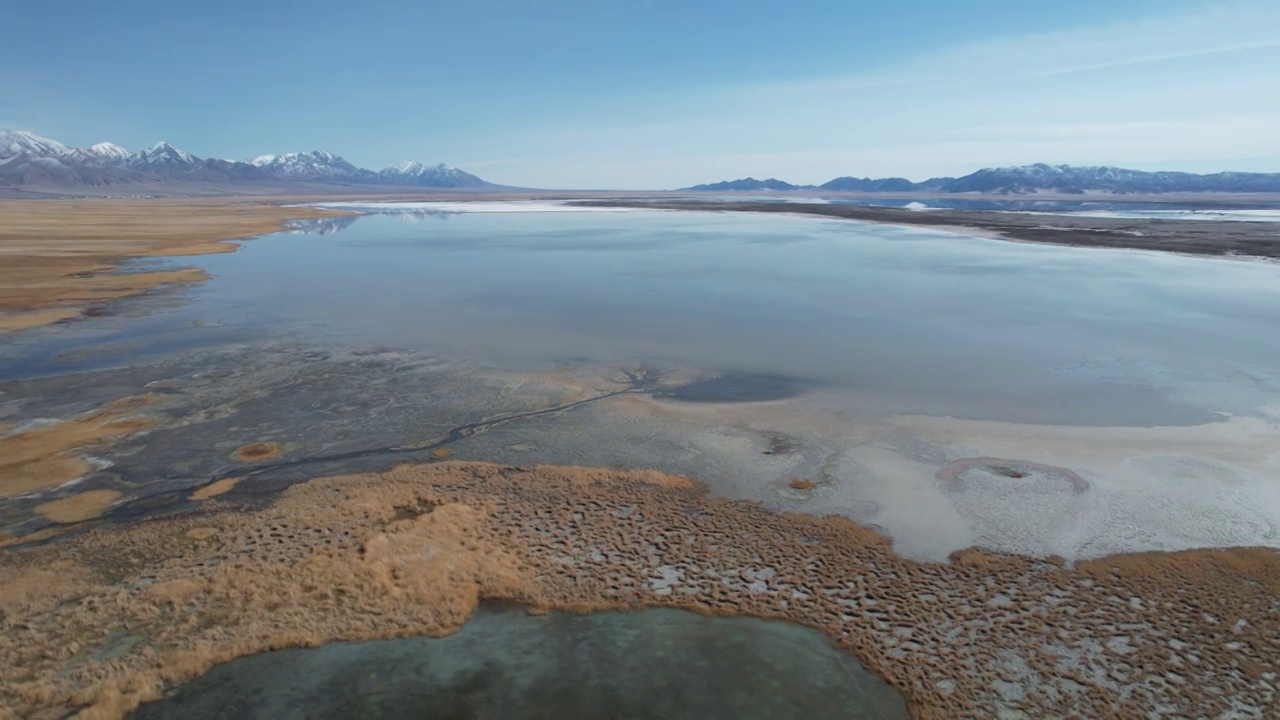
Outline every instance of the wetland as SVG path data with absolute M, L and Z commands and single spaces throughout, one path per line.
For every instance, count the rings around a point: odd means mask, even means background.
M 224 254 L 114 260 L 127 274 L 191 272 L 207 278 L 91 300 L 103 311 L 0 338 L 0 573 L 6 636 L 0 659 L 25 671 L 0 696 L 21 717 L 56 717 L 75 707 L 116 718 L 151 700 L 183 708 L 183 681 L 233 677 L 234 659 L 294 646 L 308 658 L 343 658 L 371 640 L 416 653 L 465 633 L 483 600 L 510 600 L 539 613 L 653 607 L 791 621 L 817 629 L 900 694 L 913 717 L 1099 715 L 1138 705 L 1250 716 L 1274 702 L 1280 525 L 1280 380 L 1275 373 L 1280 266 L 1263 263 L 1014 243 L 933 230 L 784 215 L 633 210 L 459 212 L 460 203 L 334 208 Z M 648 616 L 589 614 L 607 627 Z M 791 648 L 821 654 L 821 642 Z

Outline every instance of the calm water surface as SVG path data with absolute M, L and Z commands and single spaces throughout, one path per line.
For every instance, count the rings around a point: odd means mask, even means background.
M 142 706 L 133 716 L 136 720 L 292 720 L 328 718 L 432 719 L 627 719 L 894 720 L 909 718 L 904 701 L 887 683 L 863 669 L 853 656 L 837 648 L 819 631 L 791 624 L 744 618 L 709 617 L 670 609 L 531 616 L 514 609 L 485 609 L 469 620 L 460 632 L 444 638 L 416 638 L 327 645 L 312 649 L 281 651 L 239 659 L 213 669 L 166 700 Z
M 1280 390 L 1280 265 L 1127 251 L 1044 246 L 983 239 L 910 228 L 767 214 L 601 211 L 381 215 L 312 224 L 320 232 L 271 235 L 245 245 L 238 253 L 190 258 L 217 278 L 185 291 L 191 301 L 153 318 L 117 319 L 76 335 L 162 346 L 175 340 L 283 333 L 319 340 L 426 349 L 510 368 L 544 367 L 569 362 L 670 365 L 794 377 L 821 397 L 859 412 L 913 412 L 1017 421 L 1119 425 L 1186 424 L 1212 419 L 1215 412 L 1256 413 L 1277 402 Z M 66 332 L 46 344 L 65 354 Z

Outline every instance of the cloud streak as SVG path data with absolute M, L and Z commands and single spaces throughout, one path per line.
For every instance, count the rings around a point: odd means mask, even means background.
M 778 176 L 797 182 L 821 182 L 841 174 L 926 176 L 966 173 L 981 165 L 1050 162 L 1126 164 L 1141 167 L 1280 170 L 1280 109 L 1280 4 L 1248 2 L 1217 6 L 1119 24 L 997 38 L 939 50 L 878 68 L 784 82 L 725 84 L 630 98 L 609 118 L 584 113 L 580 121 L 489 138 L 471 147 L 472 165 L 512 183 L 583 187 L 671 187 L 743 175 Z

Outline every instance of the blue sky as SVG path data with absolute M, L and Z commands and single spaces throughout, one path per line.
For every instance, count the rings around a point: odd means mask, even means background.
M 243 1 L 43 0 L 14 3 L 0 14 L 0 127 L 27 129 L 79 146 L 108 139 L 135 150 L 163 138 L 200 156 L 247 158 L 258 154 L 324 148 L 375 169 L 407 159 L 454 164 L 498 182 L 525 186 L 579 188 L 666 188 L 748 175 L 808 183 L 845 175 L 925 177 L 966 173 L 978 167 L 1046 161 L 1200 171 L 1227 169 L 1280 171 L 1280 1 L 1238 2 L 968 0 L 897 2 L 664 1 L 594 2 Z

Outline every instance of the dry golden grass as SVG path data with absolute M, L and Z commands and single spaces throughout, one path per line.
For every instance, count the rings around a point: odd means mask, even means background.
M 51 526 L 40 530 L 20 536 L 11 536 L 4 533 L 0 533 L 0 548 L 23 544 L 38 542 L 62 535 L 73 529 L 69 527 Z M 5 717 L 0 713 L 0 718 Z
M 25 312 L 0 312 L 0 332 L 8 332 L 51 324 L 61 321 L 71 319 L 79 316 L 81 312 L 80 308 L 70 307 L 63 307 Z
M 792 489 L 801 490 L 809 490 L 814 488 L 816 484 L 812 480 L 800 478 L 790 480 L 789 485 Z
M 242 478 L 226 478 L 202 487 L 192 492 L 189 498 L 194 501 L 203 501 L 226 493 L 233 489 Z
M 54 522 L 61 524 L 71 524 L 99 517 L 123 496 L 120 492 L 113 490 L 93 490 L 72 495 L 38 505 L 34 508 L 37 513 Z
M 150 256 L 182 256 L 235 251 L 237 245 L 226 241 L 251 237 L 280 230 L 285 220 L 343 215 L 350 213 L 301 207 L 287 207 L 235 199 L 201 200 L 184 199 L 124 200 L 0 200 L 0 332 L 38 326 L 76 317 L 84 306 L 92 302 L 136 295 L 163 284 L 205 280 L 208 275 L 196 269 L 120 274 L 112 272 L 123 259 Z
M 92 468 L 88 461 L 70 452 L 115 437 L 128 434 L 153 426 L 156 421 L 146 418 L 124 418 L 120 412 L 104 410 L 83 417 L 6 436 L 0 438 L 0 498 L 11 497 L 42 489 L 54 487 L 87 474 Z
M 922 563 L 896 556 L 889 539 L 843 518 L 776 514 L 754 503 L 713 498 L 686 478 L 653 473 L 545 466 L 515 467 L 445 461 L 369 474 L 315 480 L 291 487 L 269 507 L 171 518 L 0 553 L 0 664 L 0 707 L 21 718 L 118 718 L 166 689 L 235 657 L 283 647 L 455 631 L 485 597 L 516 601 L 541 611 L 656 606 L 792 620 L 821 629 L 901 690 L 919 720 L 999 717 L 1002 704 L 1027 717 L 1145 718 L 1150 707 L 1173 707 L 1186 717 L 1271 717 L 1274 658 L 1280 656 L 1280 552 L 1258 548 L 1120 556 L 1077 566 L 971 550 L 946 563 Z M 92 657 L 114 631 L 146 638 L 142 648 L 107 662 Z M 1026 694 L 1003 694 L 1002 683 Z

